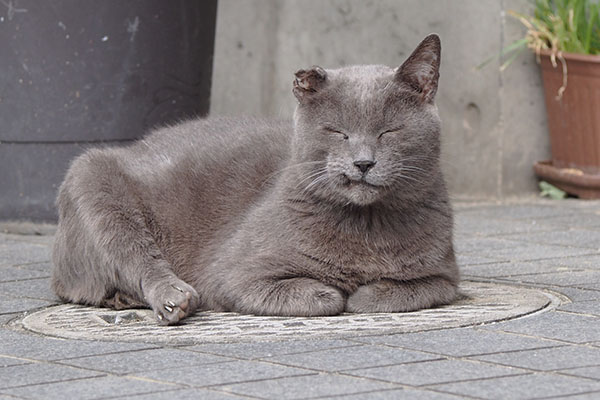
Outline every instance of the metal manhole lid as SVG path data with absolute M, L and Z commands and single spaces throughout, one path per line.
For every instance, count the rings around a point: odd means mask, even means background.
M 151 310 L 115 310 L 68 304 L 54 306 L 31 314 L 16 322 L 16 325 L 37 333 L 61 338 L 169 344 L 192 344 L 226 342 L 249 342 L 294 339 L 345 337 L 395 333 L 402 333 L 476 325 L 520 317 L 542 310 L 556 307 L 560 302 L 557 297 L 539 290 L 498 284 L 465 281 L 461 285 L 461 291 L 466 297 L 448 306 L 407 313 L 347 314 L 328 317 L 270 317 L 210 312 L 199 312 L 178 326 L 159 326 L 155 321 Z

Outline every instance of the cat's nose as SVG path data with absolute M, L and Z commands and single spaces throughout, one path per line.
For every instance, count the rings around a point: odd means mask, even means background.
M 354 166 L 355 166 L 364 174 L 377 163 L 373 160 L 358 160 L 353 162 Z

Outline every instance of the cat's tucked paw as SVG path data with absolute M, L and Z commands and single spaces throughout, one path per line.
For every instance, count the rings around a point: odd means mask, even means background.
M 173 281 L 162 282 L 156 286 L 147 299 L 153 310 L 156 317 L 160 324 L 165 325 L 170 325 L 175 324 L 195 311 L 199 304 L 199 297 L 195 289 L 181 280 L 171 280 Z
M 353 313 L 378 312 L 382 311 L 377 310 L 378 306 L 377 302 L 377 296 L 375 288 L 371 285 L 364 285 L 366 286 L 361 286 L 353 293 L 349 296 L 346 305 L 345 311 Z

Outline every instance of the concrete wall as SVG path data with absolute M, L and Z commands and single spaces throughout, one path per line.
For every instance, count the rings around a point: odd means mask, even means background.
M 280 117 L 291 117 L 295 104 L 291 89 L 293 73 L 298 69 L 316 64 L 326 68 L 352 64 L 373 64 L 400 65 L 425 35 L 434 31 L 442 37 L 442 56 L 441 79 L 437 100 L 443 122 L 443 165 L 454 198 L 501 198 L 533 194 L 537 190 L 531 164 L 549 156 L 545 111 L 540 73 L 532 55 L 524 52 L 505 72 L 500 73 L 498 60 L 481 71 L 473 68 L 523 34 L 523 29 L 517 21 L 505 16 L 505 10 L 527 11 L 531 6 L 528 0 L 230 0 L 219 0 L 211 104 L 211 115 L 258 115 Z

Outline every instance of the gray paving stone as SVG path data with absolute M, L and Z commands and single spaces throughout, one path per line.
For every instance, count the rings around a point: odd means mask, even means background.
M 600 391 L 595 391 L 597 392 L 592 392 L 576 395 L 565 397 L 564 396 L 565 400 L 596 400 L 600 399 Z M 548 398 L 548 400 L 553 399 L 558 399 L 561 397 L 551 397 L 553 398 Z
M 10 313 L 9 311 L 9 313 L 1 314 L 0 317 L 0 328 L 1 330 L 2 326 L 8 323 L 12 320 L 22 315 L 22 314 L 14 312 Z M 1 294 L 0 296 L 1 298 Z
M 600 291 L 593 291 L 595 290 L 577 288 L 561 287 L 560 289 L 556 289 L 558 292 L 564 295 L 574 303 L 579 302 L 593 300 L 600 300 Z
M 287 365 L 300 367 L 323 371 L 338 371 L 379 366 L 405 363 L 409 362 L 431 360 L 440 358 L 440 356 L 409 350 L 379 346 L 367 345 L 363 346 L 323 350 L 319 351 L 289 355 L 270 357 L 269 361 Z
M 598 291 L 600 291 L 600 285 L 599 283 L 595 283 L 593 284 L 587 284 L 581 285 L 581 288 L 593 290 Z
M 556 272 L 575 271 L 578 269 L 570 269 L 560 266 L 549 265 L 556 259 L 547 260 L 532 262 L 513 262 L 493 263 L 474 265 L 461 265 L 461 272 L 463 276 L 470 276 L 488 278 L 502 278 L 510 280 L 514 282 L 519 282 L 519 277 L 523 275 L 549 273 Z M 581 268 L 577 270 L 583 270 Z
M 460 264 L 463 274 L 493 278 L 500 277 L 517 277 L 521 275 L 548 273 L 556 273 L 597 269 L 600 264 L 600 256 L 579 256 L 575 257 L 570 257 L 539 260 L 532 262 L 521 261 L 517 262 L 491 263 L 480 265 L 468 265 Z
M 535 220 L 507 220 L 484 218 L 478 215 L 466 215 L 462 213 L 458 213 L 455 219 L 455 233 L 457 237 L 464 236 L 468 237 L 477 236 L 496 236 L 510 234 L 526 233 L 553 230 L 552 226 L 546 225 Z
M 137 373 L 133 376 L 147 378 L 161 382 L 176 383 L 196 387 L 213 386 L 252 381 L 256 381 L 276 378 L 314 374 L 314 372 L 303 369 L 294 368 L 255 361 L 247 361 L 237 361 L 204 365 L 201 369 L 197 367 L 173 368 L 160 371 L 150 371 Z
M 558 230 L 563 229 L 576 229 L 587 228 L 594 229 L 600 227 L 600 215 L 595 213 L 583 212 L 578 212 L 578 213 L 550 218 L 544 223 L 553 226 Z
M 458 265 L 462 267 L 469 266 L 476 266 L 490 264 L 495 264 L 503 260 L 499 260 L 491 258 L 484 257 L 476 254 L 468 253 L 458 253 L 456 257 Z
M 442 330 L 403 334 L 359 338 L 355 340 L 360 342 L 393 346 L 456 357 L 530 349 L 552 347 L 564 345 L 560 342 L 524 337 L 512 334 L 481 330 L 476 330 L 472 328 L 464 328 L 462 329 Z
M 583 346 L 565 346 L 556 348 L 544 349 L 528 350 L 487 355 L 472 357 L 475 359 L 505 365 L 540 371 L 548 371 L 587 366 L 591 366 L 600 364 L 600 349 L 596 349 Z
M 317 340 L 299 340 L 280 342 L 240 343 L 214 344 L 197 345 L 185 347 L 186 350 L 202 352 L 244 359 L 250 359 L 267 358 L 280 355 L 292 354 L 320 350 L 353 346 L 359 345 L 356 343 L 343 340 Z
M 82 378 L 86 378 L 103 375 L 98 372 L 46 363 L 32 363 L 30 364 L 9 366 L 2 369 L 0 376 L 0 390 L 7 391 L 4 389 L 15 387 L 45 383 L 57 382 Z
M 531 232 L 526 234 L 504 235 L 503 239 L 515 240 L 521 242 L 535 243 L 568 246 L 589 248 L 595 250 L 600 249 L 600 231 L 595 230 L 571 229 L 566 230 L 555 230 L 548 232 Z
M 600 305 L 595 301 L 588 301 L 586 302 L 569 303 L 560 306 L 557 310 L 572 312 L 572 313 L 581 314 L 592 315 L 600 318 Z
M 318 398 L 328 396 L 337 396 L 346 394 L 365 393 L 376 390 L 394 388 L 395 385 L 356 378 L 337 375 L 323 374 L 277 379 L 265 381 L 242 383 L 244 384 L 227 385 L 221 389 L 238 394 L 276 400 L 285 399 L 305 399 Z
M 125 343 L 105 342 L 83 341 L 70 341 L 45 337 L 36 336 L 4 329 L 0 329 L 0 355 L 5 355 L 40 360 L 53 361 L 85 356 L 113 353 L 140 349 L 153 348 L 157 346 L 140 343 Z
M 0 356 L 0 368 L 16 365 L 19 365 L 28 364 L 32 362 L 29 360 L 19 358 L 15 357 L 4 356 Z
M 600 283 L 600 273 L 592 271 L 569 271 L 567 272 L 563 272 L 523 275 L 512 277 L 511 281 L 522 283 L 532 283 L 557 286 L 561 287 L 565 286 L 572 287 L 589 287 L 589 284 Z
M 0 314 L 11 314 L 23 312 L 49 306 L 56 303 L 50 301 L 37 299 L 19 298 L 15 298 L 11 296 L 0 294 Z
M 200 366 L 206 364 L 229 361 L 233 360 L 225 357 L 182 350 L 170 348 L 166 349 L 151 349 L 77 358 L 61 361 L 62 364 L 102 371 L 109 372 L 113 374 L 128 374 L 137 372 L 146 371 L 193 366 Z
M 513 242 L 514 245 L 510 247 L 494 249 L 488 249 L 485 247 L 480 248 L 477 254 L 501 261 L 529 261 L 573 256 L 590 255 L 598 255 L 600 251 L 595 251 L 590 249 L 569 247 L 554 245 L 531 244 L 520 242 Z
M 492 251 L 516 247 L 514 241 L 505 240 L 501 238 L 479 237 L 475 237 L 473 238 L 468 238 L 464 240 L 458 240 L 454 243 L 456 252 L 459 254 L 473 254 L 480 257 L 495 258 L 490 255 Z
M 6 282 L 29 279 L 36 278 L 43 278 L 50 277 L 50 272 L 42 270 L 36 268 L 32 268 L 28 265 L 23 266 L 0 266 L 0 282 Z
M 574 343 L 585 343 L 589 342 L 600 341 L 600 318 L 584 315 L 577 315 L 569 313 L 557 312 L 552 312 L 487 326 L 485 329 L 519 333 L 544 338 L 562 340 Z
M 228 394 L 214 390 L 202 389 L 183 389 L 185 390 L 167 391 L 148 394 L 128 396 L 128 399 L 137 400 L 234 400 L 249 399 L 249 397 L 236 395 Z
M 500 400 L 509 399 L 535 399 L 556 396 L 562 396 L 590 392 L 599 390 L 600 383 L 585 379 L 547 374 L 532 374 L 507 377 L 446 384 L 431 386 L 439 390 L 460 395 L 471 396 L 484 399 L 496 399 Z
M 372 392 L 338 396 L 330 397 L 321 397 L 318 399 L 357 400 L 435 400 L 453 400 L 464 399 L 464 397 L 443 393 L 436 392 L 428 390 L 412 389 L 404 388 L 406 389 L 396 389 Z
M 6 237 L 16 240 L 33 241 L 51 237 L 56 231 L 56 225 L 48 223 L 37 223 L 25 221 L 16 221 L 0 221 L 0 232 L 4 233 Z
M 571 369 L 567 369 L 559 372 L 569 375 L 591 378 L 600 381 L 600 360 L 596 360 L 598 365 Z
M 545 204 L 537 202 L 530 204 L 502 204 L 494 205 L 472 206 L 465 205 L 465 208 L 458 208 L 458 214 L 466 216 L 473 216 L 484 219 L 511 220 L 523 219 L 528 221 L 535 220 L 541 223 L 548 221 L 551 217 L 553 219 L 560 217 L 569 218 L 578 212 L 570 207 L 562 207 L 552 204 Z
M 527 373 L 528 372 L 520 369 L 497 366 L 474 362 L 458 360 L 445 360 L 421 362 L 398 365 L 391 365 L 383 367 L 369 368 L 346 371 L 344 373 L 349 375 L 374 379 L 383 380 L 395 383 L 417 386 L 428 385 L 449 382 L 453 382 L 516 375 Z
M 39 278 L 13 282 L 6 282 L 0 283 L 0 293 L 20 298 L 29 298 L 46 300 L 55 303 L 59 303 L 60 301 L 53 291 L 51 290 L 49 278 Z
M 40 262 L 49 262 L 51 259 L 51 250 L 50 246 L 16 241 L 8 241 L 0 245 L 0 264 L 7 265 L 15 265 Z
M 104 377 L 92 378 L 46 384 L 35 385 L 6 389 L 4 392 L 11 395 L 22 396 L 28 399 L 50 400 L 52 399 L 61 400 L 70 399 L 85 400 L 98 399 L 118 396 L 124 399 L 133 394 L 155 393 L 167 390 L 172 390 L 177 388 L 171 385 L 137 379 L 110 376 Z
M 16 396 L 1 394 L 0 392 L 0 400 L 14 400 L 23 399 L 23 397 L 16 397 Z

